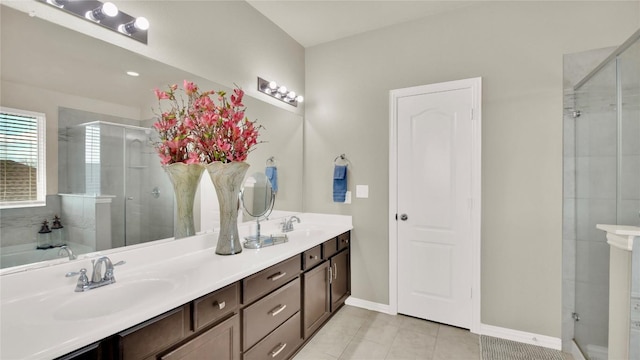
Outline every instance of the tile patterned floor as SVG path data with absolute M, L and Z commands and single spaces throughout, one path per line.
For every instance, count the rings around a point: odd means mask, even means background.
M 296 356 L 293 360 L 345 360 L 349 359 L 376 360 L 402 360 L 406 359 L 435 360 L 453 359 L 458 360 L 480 360 L 479 337 L 465 330 L 401 315 L 394 316 L 345 305 L 316 335 Z

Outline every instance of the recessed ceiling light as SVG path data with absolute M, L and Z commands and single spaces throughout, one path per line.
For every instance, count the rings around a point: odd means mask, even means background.
M 134 71 L 127 71 L 126 74 L 130 76 L 136 77 L 139 76 L 139 73 Z

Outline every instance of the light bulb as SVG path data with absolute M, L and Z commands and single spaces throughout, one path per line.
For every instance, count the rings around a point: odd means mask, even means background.
M 287 98 L 292 99 L 292 100 L 296 98 L 296 93 L 294 91 L 290 91 L 287 95 Z
M 297 102 L 302 103 L 304 101 L 304 97 L 300 95 L 298 95 L 296 99 Z
M 144 17 L 137 17 L 134 23 L 135 28 L 136 28 L 141 31 L 148 30 L 150 25 L 149 21 Z
M 123 33 L 129 35 L 133 34 L 139 31 L 146 31 L 149 27 L 149 23 L 147 19 L 143 17 L 139 17 L 125 24 L 118 25 L 118 31 Z
M 110 2 L 105 2 L 102 6 L 102 12 L 106 15 L 110 17 L 113 17 L 117 15 L 118 13 L 118 9 L 116 5 Z
M 269 88 L 273 90 L 277 89 L 277 83 L 275 81 L 271 81 L 270 83 L 269 81 Z
M 93 10 L 87 11 L 84 16 L 88 19 L 98 22 L 102 20 L 107 16 L 112 17 L 116 16 L 118 13 L 118 9 L 116 5 L 110 2 L 106 2 L 101 6 Z
M 279 91 L 281 94 L 285 94 L 287 93 L 287 89 L 286 86 L 282 86 L 278 89 L 278 93 Z

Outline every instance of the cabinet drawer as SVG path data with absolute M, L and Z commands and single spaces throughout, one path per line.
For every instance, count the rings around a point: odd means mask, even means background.
M 288 359 L 299 346 L 302 342 L 301 331 L 301 321 L 300 313 L 298 312 L 272 333 L 244 355 L 244 360 L 284 359 Z
M 288 284 L 243 310 L 243 349 L 247 350 L 294 314 L 299 311 L 300 307 L 301 287 L 299 277 Z
M 323 256 L 324 259 L 327 259 L 336 253 L 337 253 L 337 238 L 334 238 L 327 241 L 322 244 Z
M 306 270 L 313 268 L 316 265 L 323 261 L 322 260 L 321 245 L 320 245 L 308 250 L 303 253 L 303 269 Z
M 177 360 L 194 359 L 203 360 L 207 359 L 214 360 L 240 360 L 240 326 L 239 315 L 236 315 L 206 331 L 202 334 L 161 357 L 160 360 Z
M 342 234 L 337 237 L 337 241 L 338 251 L 339 251 L 348 247 L 349 246 L 350 238 L 350 232 L 347 232 Z
M 243 280 L 243 304 L 248 304 L 275 289 L 285 284 L 292 279 L 298 276 L 301 270 L 301 265 L 300 254 L 248 277 Z
M 120 358 L 124 360 L 137 359 L 144 359 L 176 343 L 185 337 L 188 331 L 189 313 L 189 306 L 185 305 L 144 323 L 134 327 L 119 334 L 120 338 Z
M 239 286 L 237 282 L 194 301 L 193 322 L 195 331 L 223 317 L 236 311 L 239 304 Z

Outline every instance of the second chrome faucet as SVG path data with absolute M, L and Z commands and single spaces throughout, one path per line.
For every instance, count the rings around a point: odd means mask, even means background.
M 75 290 L 77 292 L 84 292 L 99 287 L 111 284 L 116 282 L 114 275 L 114 266 L 125 264 L 124 260 L 114 264 L 113 264 L 107 256 L 102 256 L 96 260 L 92 260 L 93 269 L 91 279 L 90 281 L 87 275 L 87 271 L 84 267 L 78 272 L 71 272 L 66 275 L 67 277 L 77 275 L 79 276 Z M 103 266 L 104 268 L 104 276 L 103 273 Z

